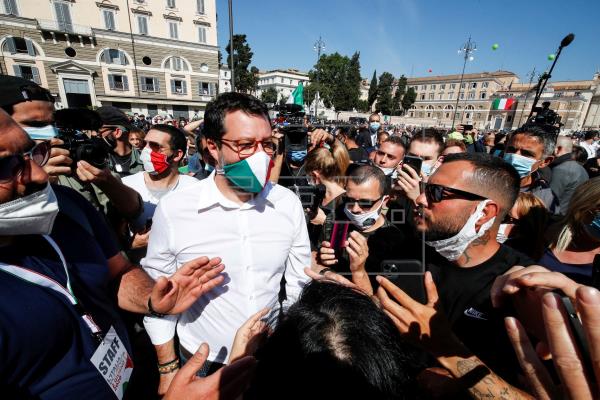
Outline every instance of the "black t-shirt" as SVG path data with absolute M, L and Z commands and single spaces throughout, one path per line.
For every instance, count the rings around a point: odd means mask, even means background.
M 510 313 L 506 310 L 496 309 L 492 307 L 490 295 L 491 288 L 497 276 L 502 274 L 515 265 L 529 266 L 535 263 L 528 257 L 502 244 L 500 248 L 488 261 L 470 268 L 461 268 L 448 261 L 429 248 L 426 266 L 431 273 L 436 284 L 444 314 L 448 317 L 454 332 L 457 336 L 466 346 L 495 372 L 505 379 L 512 383 L 516 383 L 516 375 L 519 371 L 518 364 L 504 326 L 504 317 Z
M 3 398 L 70 399 L 114 399 L 114 394 L 90 360 L 97 347 L 97 343 L 75 309 L 68 300 L 50 289 L 38 286 L 0 271 L 0 383 Z M 50 235 L 61 250 L 67 262 L 71 284 L 75 294 L 105 334 L 112 325 L 131 355 L 126 329 L 118 314 L 116 304 L 109 288 L 109 273 L 106 260 L 119 252 L 111 238 L 111 234 L 99 213 L 81 196 L 71 189 L 53 186 L 61 209 L 66 204 L 61 200 L 67 195 L 69 207 L 77 207 L 77 213 L 69 212 L 69 216 L 59 212 Z M 25 267 L 52 278 L 64 286 L 66 282 L 65 272 L 58 255 L 41 235 L 18 236 L 13 244 L 0 249 L 0 262 Z M 83 221 L 74 221 L 71 215 L 79 215 Z

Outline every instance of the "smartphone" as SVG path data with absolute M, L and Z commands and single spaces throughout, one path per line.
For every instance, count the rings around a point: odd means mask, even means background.
M 349 227 L 349 222 L 335 222 L 333 226 L 331 235 L 330 240 L 331 247 L 336 251 L 336 254 L 343 249 L 346 245 Z
M 471 124 L 462 124 L 463 127 L 465 132 L 470 131 L 473 129 L 473 125 Z
M 406 155 L 403 160 L 403 165 L 408 165 L 412 168 L 413 168 L 418 175 L 421 171 L 423 160 L 422 158 L 408 155 Z
M 384 260 L 381 264 L 381 275 L 385 277 L 406 293 L 413 299 L 422 304 L 427 304 L 427 299 L 426 290 L 424 282 L 424 270 L 420 261 L 416 260 Z

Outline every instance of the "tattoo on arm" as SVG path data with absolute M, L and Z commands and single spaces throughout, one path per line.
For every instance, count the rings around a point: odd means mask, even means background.
M 479 360 L 471 358 L 457 361 L 456 365 L 456 369 L 458 373 L 458 378 L 463 381 L 472 397 L 476 399 L 523 399 L 528 398 L 524 393 L 510 385 L 492 371 Z

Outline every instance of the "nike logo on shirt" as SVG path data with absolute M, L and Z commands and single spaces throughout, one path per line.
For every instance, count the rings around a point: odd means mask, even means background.
M 487 321 L 487 318 L 485 314 L 481 312 L 478 311 L 472 307 L 468 308 L 469 309 L 464 310 L 464 315 L 468 316 L 469 317 Z

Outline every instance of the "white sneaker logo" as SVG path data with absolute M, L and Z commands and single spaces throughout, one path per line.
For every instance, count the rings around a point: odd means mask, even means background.
M 487 321 L 485 314 L 476 310 L 472 307 L 469 307 L 471 308 L 465 310 L 464 313 L 466 316 L 482 320 L 486 320 Z

